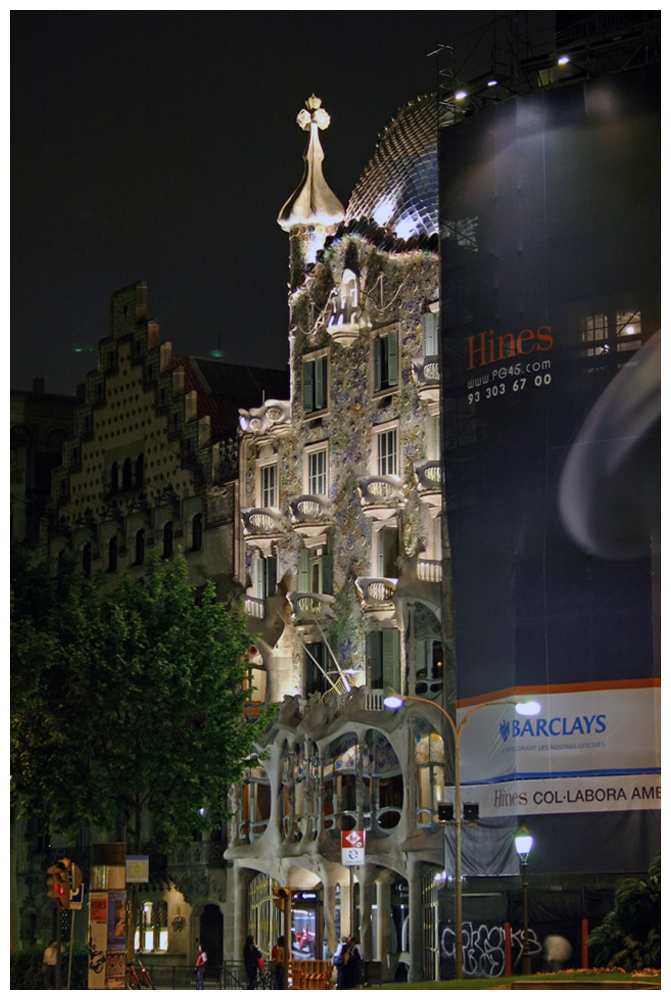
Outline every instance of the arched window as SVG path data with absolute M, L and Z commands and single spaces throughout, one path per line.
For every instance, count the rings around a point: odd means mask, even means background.
M 321 777 L 321 762 L 318 746 L 307 739 L 293 744 L 285 743 L 282 765 L 282 828 L 285 840 L 294 841 L 304 836 L 313 839 L 318 836 L 322 814 Z
M 424 604 L 416 602 L 413 612 L 413 622 L 415 665 L 415 689 L 413 693 L 423 698 L 436 699 L 443 691 L 443 651 L 440 622 L 434 613 Z
M 400 821 L 403 807 L 403 782 L 400 765 L 397 756 L 385 735 L 376 730 L 371 729 L 366 732 L 363 762 L 363 773 L 366 798 L 370 811 L 370 832 L 385 833 L 395 828 Z
M 431 729 L 428 723 L 418 719 L 415 724 L 415 764 L 417 768 L 417 789 L 416 820 L 418 827 L 430 827 L 435 823 L 434 818 L 438 811 L 438 804 L 444 800 L 444 775 L 445 755 L 443 738 L 436 732 Z
M 239 838 L 246 843 L 255 843 L 263 834 L 267 827 L 271 811 L 271 796 L 269 779 L 264 769 L 260 767 L 249 772 L 242 786 L 241 818 L 239 822 L 238 831 Z
M 87 578 L 91 578 L 92 558 L 92 552 L 91 543 L 85 543 L 82 552 L 82 567 L 84 574 Z
M 296 807 L 296 786 L 295 775 L 297 758 L 301 750 L 300 744 L 296 745 L 291 744 L 287 741 L 284 746 L 281 771 L 281 812 L 282 834 L 285 841 L 291 842 L 299 840 L 301 834 L 300 823 Z
M 402 814 L 404 789 L 400 763 L 390 743 L 384 734 L 377 730 L 368 729 L 361 744 L 354 733 L 346 734 L 330 744 L 324 761 L 323 796 L 324 827 L 335 837 L 343 830 L 355 829 L 362 819 L 365 828 L 374 836 L 385 836 L 399 824 Z M 359 789 L 363 796 L 363 801 L 359 801 Z
M 141 952 L 147 952 L 168 951 L 168 918 L 167 903 L 163 901 L 155 902 L 144 900 L 140 905 L 137 916 L 135 935 L 135 950 Z
M 136 459 L 135 474 L 136 488 L 140 489 L 144 487 L 144 456 L 141 452 Z
M 118 469 L 118 462 L 113 462 L 111 467 L 110 486 L 110 490 L 112 494 L 118 493 L 118 478 L 119 474 Z
M 329 745 L 324 763 L 324 828 L 330 830 L 333 836 L 339 836 L 342 830 L 357 829 L 357 777 L 359 769 L 359 747 L 356 733 L 347 733 Z

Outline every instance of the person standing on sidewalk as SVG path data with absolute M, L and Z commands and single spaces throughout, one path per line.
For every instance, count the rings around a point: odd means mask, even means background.
M 195 969 L 196 975 L 196 989 L 204 989 L 204 976 L 207 963 L 207 955 L 200 944 L 199 946 Z

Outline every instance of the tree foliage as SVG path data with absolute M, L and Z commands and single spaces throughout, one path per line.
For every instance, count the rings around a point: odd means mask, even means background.
M 641 969 L 660 968 L 661 960 L 661 860 L 658 856 L 652 863 L 645 877 L 626 878 L 619 884 L 615 893 L 614 908 L 590 935 L 588 941 L 593 965 L 603 967 L 616 967 L 630 972 Z
M 13 559 L 11 630 L 11 783 L 13 804 L 19 813 L 41 819 L 54 831 L 69 832 L 85 821 L 107 832 L 124 823 L 129 850 L 167 850 L 177 842 L 191 840 L 195 831 L 216 827 L 226 815 L 226 786 L 240 778 L 245 768 L 255 763 L 253 742 L 256 726 L 244 720 L 246 656 L 250 644 L 241 613 L 216 601 L 213 584 L 198 592 L 188 581 L 186 560 L 181 556 L 165 563 L 152 554 L 142 578 L 125 577 L 114 591 L 106 593 L 100 581 L 88 581 L 76 567 L 64 564 L 53 578 L 41 567 L 30 567 L 22 556 Z

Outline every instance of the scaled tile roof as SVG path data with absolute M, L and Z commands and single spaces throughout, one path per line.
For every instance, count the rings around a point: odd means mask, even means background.
M 210 416 L 212 438 L 216 440 L 237 435 L 239 408 L 260 407 L 264 401 L 271 399 L 288 400 L 290 391 L 288 370 L 282 371 L 242 365 L 235 365 L 207 358 L 183 357 L 173 357 L 172 362 L 173 367 L 182 366 L 185 372 L 185 391 L 197 391 L 197 414 L 199 419 L 206 415 Z
M 416 236 L 438 234 L 438 199 L 437 104 L 435 94 L 418 98 L 401 109 L 382 135 L 377 150 L 357 184 L 346 209 L 345 224 L 364 218 L 371 220 L 405 240 Z

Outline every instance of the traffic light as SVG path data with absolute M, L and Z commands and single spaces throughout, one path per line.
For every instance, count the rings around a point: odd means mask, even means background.
M 289 897 L 289 890 L 284 887 L 276 887 L 273 891 L 275 897 L 274 902 L 275 906 L 282 911 L 285 909 L 286 901 Z
M 452 803 L 446 803 L 440 802 L 438 805 L 438 818 L 440 822 L 452 822 L 454 814 L 454 807 Z
M 70 863 L 69 859 L 62 859 L 54 865 L 48 868 L 47 894 L 49 898 L 53 898 L 62 908 L 69 908 L 70 902 L 71 884 L 70 886 L 71 879 L 69 867 Z

